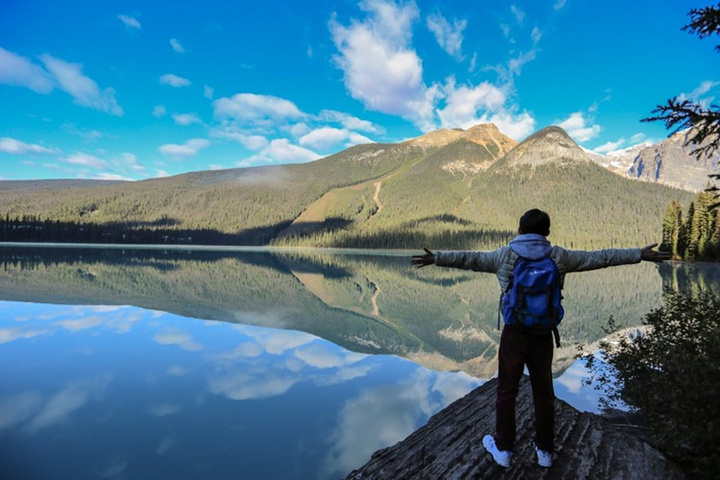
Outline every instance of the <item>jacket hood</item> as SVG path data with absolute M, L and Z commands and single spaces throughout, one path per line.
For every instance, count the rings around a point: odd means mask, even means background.
M 532 260 L 537 260 L 548 256 L 552 250 L 552 246 L 545 236 L 537 234 L 520 234 L 510 242 L 511 249 L 520 256 Z

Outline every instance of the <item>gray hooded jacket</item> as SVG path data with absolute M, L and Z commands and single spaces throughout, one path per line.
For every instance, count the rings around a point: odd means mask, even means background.
M 507 290 L 516 260 L 518 256 L 534 260 L 542 258 L 549 255 L 558 267 L 561 287 L 564 283 L 565 273 L 586 271 L 627 264 L 639 263 L 641 259 L 641 249 L 637 248 L 625 249 L 608 249 L 592 251 L 569 250 L 556 246 L 552 246 L 545 236 L 534 234 L 520 234 L 507 245 L 493 251 L 484 252 L 480 251 L 441 251 L 436 253 L 435 264 L 439 266 L 464 269 L 482 272 L 495 273 L 503 293 Z

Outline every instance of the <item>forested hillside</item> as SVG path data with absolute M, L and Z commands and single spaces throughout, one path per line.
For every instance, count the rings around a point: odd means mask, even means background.
M 0 241 L 62 241 L 136 243 L 264 244 L 349 247 L 415 248 L 423 244 L 433 248 L 490 248 L 504 243 L 515 234 L 518 215 L 532 207 L 544 208 L 552 215 L 552 241 L 571 247 L 626 246 L 660 240 L 662 215 L 670 201 L 689 202 L 693 194 L 678 189 L 622 178 L 597 165 L 558 127 L 548 127 L 518 145 L 490 124 L 469 129 L 437 131 L 401 144 L 371 144 L 357 146 L 311 163 L 188 173 L 180 176 L 135 182 L 61 181 L 23 182 L 0 182 Z

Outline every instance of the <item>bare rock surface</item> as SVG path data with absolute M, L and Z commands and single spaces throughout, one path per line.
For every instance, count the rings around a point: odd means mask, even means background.
M 525 377 L 521 383 L 516 412 L 518 435 L 512 466 L 507 469 L 497 466 L 481 444 L 483 435 L 494 432 L 496 379 L 491 380 L 434 415 L 427 424 L 398 444 L 376 452 L 368 463 L 347 475 L 346 480 L 385 479 L 596 479 L 685 479 L 680 470 L 638 436 L 594 414 L 580 412 L 561 400 L 556 400 L 556 449 L 553 467 L 549 469 L 538 467 L 532 443 L 533 431 L 533 414 L 532 397 L 529 380 Z
M 581 149 L 561 127 L 552 126 L 543 129 L 529 137 L 513 149 L 504 157 L 508 166 L 515 167 L 528 165 L 534 168 L 540 165 L 564 165 L 591 162 L 590 158 L 587 153 Z
M 632 164 L 627 173 L 631 177 L 646 181 L 660 183 L 691 191 L 703 191 L 708 185 L 709 180 L 708 175 L 720 173 L 720 152 L 716 151 L 709 157 L 704 155 L 698 158 L 692 153 L 698 146 L 690 144 L 686 145 L 691 135 L 690 129 L 673 134 L 670 138 L 641 150 L 634 159 Z M 710 140 L 709 138 L 703 145 L 707 144 Z

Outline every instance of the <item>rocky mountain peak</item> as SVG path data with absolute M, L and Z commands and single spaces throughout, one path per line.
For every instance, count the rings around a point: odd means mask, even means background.
M 417 146 L 424 148 L 441 147 L 445 146 L 460 139 L 464 139 L 487 148 L 495 153 L 496 158 L 500 158 L 518 144 L 518 142 L 500 132 L 496 125 L 489 123 L 475 125 L 466 130 L 458 128 L 456 129 L 438 129 L 406 142 L 406 144 Z
M 691 131 L 685 130 L 676 133 L 667 139 L 657 144 L 648 146 L 640 151 L 635 157 L 632 164 L 627 173 L 631 177 L 647 181 L 655 182 L 693 191 L 701 191 L 708 185 L 708 175 L 720 173 L 720 152 L 716 151 L 708 157 L 704 155 L 698 158 L 691 153 L 698 147 L 694 145 L 686 145 Z
M 506 155 L 507 165 L 515 166 L 526 165 L 536 166 L 546 164 L 564 164 L 590 161 L 587 154 L 582 150 L 562 128 L 555 126 L 550 126 L 539 131 L 522 142 Z

